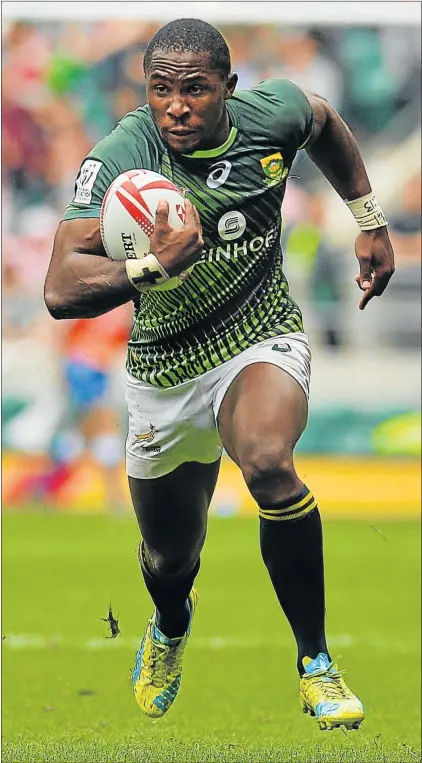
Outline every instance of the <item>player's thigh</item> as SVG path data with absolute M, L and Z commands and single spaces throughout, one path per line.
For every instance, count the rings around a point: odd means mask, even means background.
M 302 387 L 291 375 L 281 368 L 268 362 L 257 362 L 243 368 L 229 386 L 219 410 L 218 423 L 221 440 L 227 452 L 240 467 L 248 484 L 261 477 L 268 478 L 273 472 L 275 477 L 281 477 L 283 473 L 293 469 L 293 450 L 306 425 L 308 406 L 307 397 Z
M 185 463 L 166 475 L 152 479 L 141 479 L 128 476 L 131 495 L 139 527 L 144 541 L 158 553 L 173 557 L 177 555 L 181 557 L 199 552 L 202 547 L 206 534 L 208 510 L 215 487 L 219 471 L 220 459 L 212 463 L 206 464 L 193 462 Z

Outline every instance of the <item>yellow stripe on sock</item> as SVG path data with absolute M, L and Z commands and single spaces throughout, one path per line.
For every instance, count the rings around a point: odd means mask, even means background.
M 277 516 L 290 513 L 295 510 L 301 508 L 305 508 L 312 501 L 316 500 L 310 491 L 302 500 L 292 505 L 282 509 L 264 509 L 260 508 L 260 514 L 262 511 L 265 516 Z
M 313 499 L 309 506 L 308 506 L 303 510 L 294 514 L 272 515 L 265 513 L 261 510 L 259 512 L 259 516 L 265 519 L 276 521 L 281 521 L 292 520 L 303 517 L 308 514 L 315 509 L 317 505 L 315 499 Z

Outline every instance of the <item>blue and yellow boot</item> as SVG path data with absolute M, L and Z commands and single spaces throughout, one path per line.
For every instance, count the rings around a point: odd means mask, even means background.
M 152 718 L 160 718 L 168 711 L 175 699 L 180 686 L 183 654 L 190 632 L 192 620 L 198 600 L 198 592 L 193 588 L 188 599 L 188 604 L 190 611 L 189 625 L 184 636 L 177 638 L 168 638 L 159 630 L 155 623 L 155 613 L 148 623 L 145 635 L 136 656 L 135 666 L 132 677 L 135 698 L 143 713 Z
M 332 730 L 336 727 L 344 726 L 348 729 L 357 729 L 364 718 L 364 708 L 362 703 L 351 691 L 347 686 L 336 664 L 330 661 L 326 654 L 320 653 L 314 660 L 306 656 L 302 661 L 305 671 L 300 682 L 300 699 L 303 711 L 316 717 L 320 730 Z

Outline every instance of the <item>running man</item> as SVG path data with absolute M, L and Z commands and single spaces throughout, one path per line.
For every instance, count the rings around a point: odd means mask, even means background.
M 144 581 L 156 608 L 139 649 L 133 674 L 134 694 L 143 713 L 157 719 L 172 705 L 180 685 L 183 653 L 190 631 L 198 596 L 193 586 L 206 533 L 207 513 L 216 483 L 223 446 L 239 467 L 258 507 L 262 556 L 278 599 L 296 638 L 302 710 L 316 716 L 320 728 L 358 727 L 364 716 L 363 704 L 347 687 L 326 643 L 322 527 L 315 497 L 294 471 L 293 450 L 306 425 L 311 356 L 299 308 L 291 298 L 283 271 L 280 244 L 280 210 L 287 177 L 297 150 L 303 147 L 350 208 L 361 230 L 356 241 L 362 309 L 385 289 L 395 269 L 386 219 L 373 194 L 356 141 L 342 119 L 322 97 L 304 93 L 289 81 L 267 80 L 252 89 L 235 93 L 237 75 L 231 72 L 230 54 L 225 40 L 212 25 L 190 18 L 167 23 L 150 41 L 143 60 L 149 104 L 124 117 L 113 132 L 90 152 L 77 176 L 75 194 L 59 226 L 45 288 L 45 303 L 55 319 L 95 317 L 132 299 L 136 308 L 127 361 L 127 397 L 129 424 L 126 459 L 130 490 L 141 533 L 139 559 Z M 167 204 L 160 202 L 148 262 L 159 288 L 148 282 L 142 260 L 113 261 L 105 258 L 99 228 L 100 205 L 109 185 L 122 171 L 141 168 L 160 172 L 187 191 L 186 220 L 183 230 L 169 228 Z M 161 290 L 161 284 L 188 270 L 189 277 L 172 281 L 176 288 Z

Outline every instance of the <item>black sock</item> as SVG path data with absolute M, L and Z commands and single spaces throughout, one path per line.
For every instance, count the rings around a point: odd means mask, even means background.
M 198 559 L 193 569 L 185 576 L 174 581 L 164 582 L 154 575 L 151 569 L 152 565 L 148 560 L 142 541 L 139 545 L 138 556 L 145 584 L 156 607 L 156 625 L 163 634 L 169 638 L 181 637 L 185 634 L 189 624 L 190 611 L 187 600 L 200 566 L 200 560 Z
M 294 633 L 298 649 L 298 657 L 297 666 L 300 674 L 304 673 L 302 658 L 307 656 L 313 659 L 321 652 L 328 654 L 325 633 L 325 612 L 323 550 L 321 518 L 314 498 L 310 491 L 304 486 L 303 490 L 292 498 L 270 506 L 260 506 L 260 538 L 262 555 L 279 601 Z

